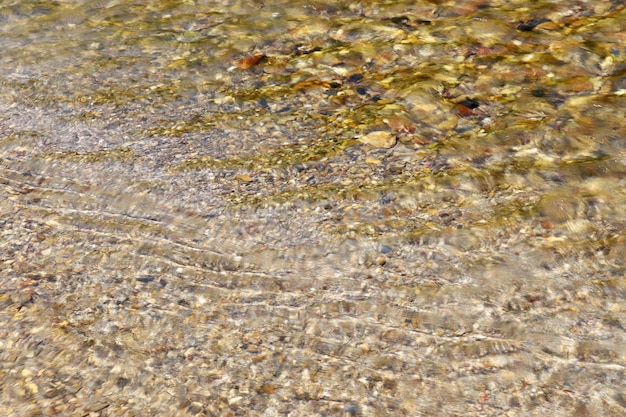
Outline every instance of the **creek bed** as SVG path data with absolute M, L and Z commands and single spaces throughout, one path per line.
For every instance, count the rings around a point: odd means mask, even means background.
M 150 415 L 624 415 L 626 406 L 626 300 L 625 71 L 626 7 L 612 1 L 505 2 L 496 1 L 359 3 L 339 7 L 331 2 L 124 1 L 110 2 L 8 1 L 0 7 L 2 50 L 0 66 L 0 403 L 9 415 L 129 416 Z

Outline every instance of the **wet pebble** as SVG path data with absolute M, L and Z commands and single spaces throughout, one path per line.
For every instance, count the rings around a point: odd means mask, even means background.
M 557 223 L 561 223 L 573 219 L 575 215 L 577 207 L 577 202 L 574 196 L 563 193 L 554 193 L 544 196 L 541 200 L 538 206 L 540 214 L 547 220 Z
M 252 182 L 253 180 L 251 176 L 247 174 L 237 174 L 235 177 L 236 180 L 242 183 L 246 183 L 245 184 Z
M 361 143 L 368 145 L 374 148 L 383 149 L 388 149 L 394 147 L 396 144 L 397 140 L 396 136 L 388 132 L 382 131 L 375 131 L 367 134 L 363 136 L 358 139 Z
M 237 62 L 237 65 L 240 69 L 245 70 L 249 69 L 258 64 L 261 60 L 265 58 L 265 54 L 261 53 L 259 53 L 243 58 Z

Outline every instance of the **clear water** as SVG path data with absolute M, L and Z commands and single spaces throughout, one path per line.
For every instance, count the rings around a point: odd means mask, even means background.
M 0 3 L 0 169 L 2 228 L 0 243 L 2 402 L 14 415 L 95 412 L 105 415 L 196 415 L 338 415 L 463 415 L 484 414 L 619 415 L 624 413 L 625 240 L 624 146 L 625 142 L 624 49 L 625 8 L 618 2 L 447 2 L 364 2 L 341 6 L 329 2 L 9 1 Z M 363 145 L 358 138 L 381 129 L 398 137 L 392 148 Z

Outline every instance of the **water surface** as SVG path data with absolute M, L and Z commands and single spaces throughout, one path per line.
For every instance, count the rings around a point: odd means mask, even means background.
M 7 1 L 0 4 L 0 170 L 2 226 L 0 244 L 1 400 L 10 415 L 157 415 L 472 415 L 622 415 L 624 411 L 626 257 L 624 181 L 626 10 L 620 1 L 494 2 L 364 2 L 338 6 L 332 2 L 126 1 Z

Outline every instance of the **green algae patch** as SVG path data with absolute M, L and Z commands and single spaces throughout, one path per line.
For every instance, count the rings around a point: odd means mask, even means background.
M 178 120 L 174 122 L 168 122 L 168 126 L 160 126 L 149 128 L 141 132 L 141 133 L 151 137 L 161 136 L 170 137 L 180 137 L 188 133 L 201 132 L 205 132 L 213 127 L 216 122 L 214 116 L 206 116 L 199 114 L 195 114 L 183 120 Z
M 8 134 L 0 136 L 0 145 L 6 145 L 4 144 L 14 143 L 32 140 L 36 139 L 41 140 L 45 137 L 40 131 L 28 129 L 22 129 L 24 130 L 19 130 L 8 132 Z
M 600 176 L 600 177 L 611 176 L 619 177 L 626 174 L 626 165 L 621 161 L 616 158 L 609 155 L 600 154 L 598 155 L 585 155 L 562 161 L 559 167 L 562 171 L 575 178 L 576 177 L 584 178 Z
M 390 177 L 382 181 L 371 182 L 365 181 L 350 181 L 339 183 L 324 183 L 313 185 L 302 186 L 296 189 L 290 189 L 269 194 L 235 195 L 229 196 L 228 200 L 234 208 L 249 207 L 270 207 L 288 203 L 301 201 L 311 203 L 330 199 L 342 201 L 346 200 L 367 202 L 379 198 L 382 194 L 391 190 L 408 189 L 423 182 L 430 177 L 431 171 L 426 169 L 422 172 L 416 172 L 411 175 L 405 175 Z
M 346 148 L 358 142 L 351 138 L 345 138 L 336 140 L 327 140 L 321 139 L 317 140 L 311 144 L 298 144 L 284 145 L 277 148 L 269 148 L 259 153 L 247 156 L 237 157 L 226 159 L 218 159 L 207 156 L 192 158 L 182 163 L 170 167 L 168 172 L 173 173 L 206 169 L 269 169 L 292 165 L 296 163 L 301 163 L 320 160 L 324 158 L 332 157 Z
M 123 146 L 115 148 L 98 150 L 89 152 L 69 151 L 63 151 L 36 155 L 39 157 L 47 159 L 64 160 L 64 161 L 88 163 L 117 162 L 132 163 L 137 157 L 135 153 L 132 149 Z

